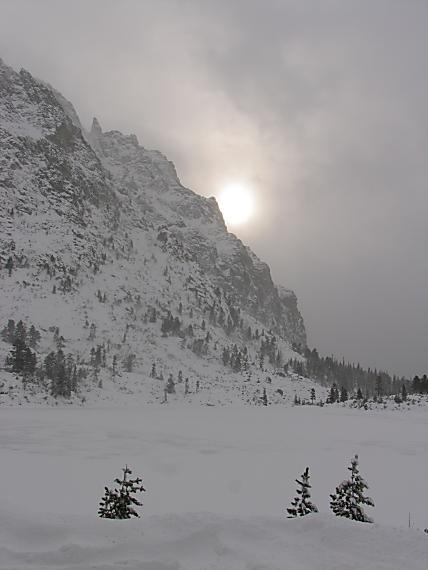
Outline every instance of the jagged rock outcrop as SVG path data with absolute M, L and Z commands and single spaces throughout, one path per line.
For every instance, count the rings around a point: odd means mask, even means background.
M 116 131 L 103 133 L 98 121 L 94 119 L 90 135 L 90 139 L 101 161 L 111 175 L 115 187 L 129 199 L 129 209 L 150 218 L 150 222 L 160 228 L 161 240 L 165 248 L 181 246 L 188 256 L 196 261 L 214 284 L 222 288 L 240 308 L 244 309 L 267 327 L 296 343 L 306 347 L 305 331 L 303 321 L 297 308 L 297 300 L 292 292 L 280 291 L 273 283 L 268 265 L 262 262 L 235 236 L 227 232 L 221 213 L 214 198 L 208 199 L 197 195 L 181 185 L 173 164 L 157 151 L 149 151 L 139 145 L 135 135 L 126 136 Z M 135 209 L 135 203 L 141 207 Z

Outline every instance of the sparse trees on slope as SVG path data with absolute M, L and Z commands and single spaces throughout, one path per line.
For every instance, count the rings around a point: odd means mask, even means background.
M 127 479 L 127 476 L 132 474 L 131 468 L 130 470 L 127 465 L 123 469 L 123 479 L 116 478 L 115 481 L 119 487 L 112 490 L 105 486 L 105 494 L 100 503 L 98 513 L 100 518 L 117 519 L 129 519 L 133 516 L 138 517 L 140 516 L 133 506 L 142 506 L 142 503 L 135 498 L 134 494 L 138 492 L 144 492 L 145 490 L 142 483 L 142 479 L 138 477 L 135 479 Z
M 347 468 L 351 473 L 350 479 L 345 480 L 336 487 L 336 492 L 330 495 L 331 499 L 330 506 L 336 516 L 342 516 L 356 521 L 372 523 L 373 521 L 370 517 L 365 514 L 364 509 L 362 505 L 374 506 L 374 502 L 370 497 L 364 496 L 365 489 L 368 489 L 368 485 L 359 473 L 358 455 L 355 455 L 351 462 L 351 466 Z
M 311 495 L 309 490 L 311 486 L 309 482 L 310 476 L 308 466 L 300 478 L 302 480 L 296 479 L 296 483 L 300 486 L 297 490 L 297 495 L 291 503 L 291 507 L 287 508 L 288 518 L 293 518 L 299 516 L 304 516 L 312 512 L 318 512 L 318 508 L 310 501 Z

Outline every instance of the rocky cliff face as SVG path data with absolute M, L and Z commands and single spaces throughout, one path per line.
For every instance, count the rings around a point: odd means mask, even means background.
M 305 330 L 294 293 L 272 283 L 269 267 L 236 237 L 228 232 L 215 199 L 199 196 L 181 184 L 173 165 L 161 152 L 144 149 L 134 135 L 127 136 L 116 131 L 104 132 L 95 118 L 90 132 L 85 132 L 71 104 L 52 88 L 23 71 L 17 73 L 0 61 L 0 276 L 3 292 L 0 303 L 1 324 L 11 318 L 21 318 L 43 328 L 60 327 L 69 349 L 84 359 L 89 347 L 83 340 L 89 323 L 96 327 L 97 335 L 93 342 L 116 344 L 119 357 L 130 351 L 135 352 L 137 366 L 156 361 L 166 369 L 168 361 L 180 360 L 173 366 L 192 366 L 194 358 L 205 359 L 221 367 L 222 351 L 230 345 L 247 345 L 255 364 L 262 334 L 273 335 L 283 353 L 292 354 L 291 346 L 306 347 Z M 161 336 L 160 323 L 171 316 L 180 320 L 179 349 L 166 356 L 163 343 L 172 342 L 168 334 Z M 205 337 L 209 327 L 207 346 L 195 356 L 195 336 Z
M 284 289 L 280 292 L 271 279 L 269 267 L 258 259 L 251 250 L 232 234 L 228 233 L 215 198 L 207 199 L 194 193 L 181 185 L 174 166 L 159 151 L 149 151 L 140 146 L 134 135 L 125 136 L 117 131 L 102 133 L 99 123 L 95 118 L 89 138 L 102 163 L 111 175 L 115 188 L 129 199 L 128 205 L 139 219 L 151 224 L 159 229 L 159 237 L 165 249 L 181 247 L 188 257 L 196 261 L 204 273 L 215 286 L 222 288 L 235 304 L 256 318 L 268 328 L 297 344 L 306 345 L 304 325 L 298 310 L 295 296 Z

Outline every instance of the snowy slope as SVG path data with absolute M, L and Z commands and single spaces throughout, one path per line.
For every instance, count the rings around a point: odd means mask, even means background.
M 283 361 L 299 356 L 292 349 L 306 346 L 305 330 L 294 293 L 273 283 L 267 266 L 236 237 L 228 232 L 214 198 L 207 199 L 182 186 L 173 165 L 160 152 L 144 149 L 133 135 L 127 136 L 115 131 L 104 133 L 95 119 L 90 132 L 84 131 L 71 104 L 57 91 L 23 71 L 17 73 L 0 61 L 0 283 L 0 329 L 11 319 L 35 325 L 43 334 L 37 355 L 40 364 L 50 350 L 57 350 L 53 338 L 55 326 L 64 340 L 64 353 L 73 355 L 88 372 L 84 392 L 101 397 L 108 385 L 122 397 L 127 390 L 118 378 L 126 379 L 123 362 L 135 354 L 134 381 L 145 386 L 141 397 L 145 402 L 162 400 L 164 383 L 171 372 L 176 380 L 180 369 L 195 391 L 196 384 L 216 388 L 215 401 L 259 401 L 264 386 L 271 402 L 276 401 L 278 388 L 288 394 L 283 401 L 290 401 L 296 391 L 282 377 L 266 382 L 278 369 L 266 360 L 261 367 L 258 358 L 262 335 L 274 336 Z M 235 346 L 248 351 L 248 367 L 238 375 L 222 363 L 223 349 Z M 162 319 L 169 315 L 180 320 L 180 331 L 174 335 L 161 333 Z M 91 349 L 99 347 L 107 352 L 101 369 L 94 370 L 89 366 Z M 18 386 L 19 380 L 0 370 L 3 392 L 9 393 L 9 386 Z M 0 367 L 12 347 L 0 342 Z M 38 388 L 30 385 L 26 397 L 31 399 Z M 159 380 L 149 377 L 154 363 Z M 119 376 L 111 371 L 116 356 Z M 304 397 L 309 397 L 310 383 L 305 386 Z M 10 276 L 6 264 L 14 265 Z

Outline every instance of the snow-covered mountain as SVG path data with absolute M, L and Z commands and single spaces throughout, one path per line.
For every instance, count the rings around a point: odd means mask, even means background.
M 33 348 L 40 364 L 49 352 L 59 348 L 87 371 L 81 380 L 89 398 L 102 398 L 141 392 L 141 399 L 152 402 L 164 398 L 165 383 L 171 373 L 177 390 L 170 399 L 185 397 L 206 402 L 241 400 L 256 401 L 262 397 L 264 386 L 269 401 L 287 401 L 297 392 L 308 398 L 312 383 L 281 372 L 283 363 L 306 346 L 305 327 L 293 292 L 273 283 L 268 266 L 234 235 L 228 232 L 215 199 L 203 197 L 182 186 L 172 163 L 160 152 L 143 148 L 134 135 L 124 135 L 117 131 L 104 132 L 95 118 L 89 133 L 84 130 L 72 105 L 54 89 L 23 69 L 18 73 L 0 61 L 0 330 L 12 319 L 37 328 L 42 338 Z M 18 393 L 7 386 L 19 384 L 15 376 L 2 369 L 3 392 Z M 0 341 L 0 366 L 3 366 L 11 345 Z M 28 381 L 27 390 L 37 392 L 36 382 Z

